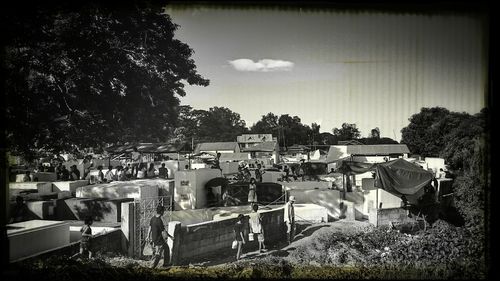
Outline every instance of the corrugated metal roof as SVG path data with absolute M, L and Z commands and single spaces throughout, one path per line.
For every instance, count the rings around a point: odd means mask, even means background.
M 111 153 L 129 153 L 133 151 L 133 147 L 135 146 L 139 152 L 148 153 L 159 153 L 178 152 L 182 146 L 176 146 L 171 144 L 163 143 L 138 143 L 140 144 L 117 145 L 112 146 L 105 149 L 107 151 Z
M 213 151 L 230 150 L 239 152 L 239 147 L 237 142 L 215 142 L 211 143 L 201 143 L 197 144 L 197 145 L 194 152 L 198 153 L 202 151 Z
M 273 141 L 268 141 L 270 142 L 265 142 L 259 143 L 254 146 L 253 146 L 246 148 L 241 149 L 246 152 L 271 152 L 275 151 L 277 142 Z
M 404 144 L 389 144 L 385 145 L 347 145 L 347 154 L 352 155 L 382 155 L 397 154 L 401 154 L 410 153 L 408 147 Z

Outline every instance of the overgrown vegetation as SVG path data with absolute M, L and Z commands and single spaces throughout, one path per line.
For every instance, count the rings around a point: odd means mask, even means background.
M 93 261 L 68 260 L 64 257 L 53 257 L 17 265 L 19 279 L 35 277 L 40 280 L 67 280 L 82 279 L 89 280 L 99 278 L 118 280 L 179 278 L 184 279 L 251 279 L 255 278 L 268 279 L 285 278 L 300 279 L 304 278 L 323 279 L 327 278 L 356 279 L 373 278 L 394 279 L 483 279 L 486 275 L 484 245 L 468 227 L 457 227 L 440 220 L 433 224 L 432 228 L 412 234 L 408 234 L 386 227 L 360 229 L 350 232 L 333 232 L 331 227 L 325 227 L 318 230 L 307 239 L 300 241 L 295 248 L 277 251 L 262 258 L 246 259 L 217 266 L 177 266 L 167 269 L 149 269 L 146 262 L 119 257 L 100 255 Z

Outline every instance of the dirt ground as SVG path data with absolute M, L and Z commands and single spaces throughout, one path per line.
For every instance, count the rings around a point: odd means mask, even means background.
M 188 266 L 195 267 L 224 266 L 234 264 L 242 264 L 267 262 L 270 257 L 279 257 L 291 263 L 297 263 L 300 261 L 296 258 L 301 255 L 299 250 L 306 248 L 312 252 L 319 247 L 311 247 L 311 243 L 317 243 L 322 240 L 321 238 L 333 235 L 352 234 L 359 232 L 369 232 L 374 226 L 365 221 L 353 221 L 339 220 L 334 222 L 321 223 L 297 222 L 297 228 L 295 238 L 291 244 L 283 243 L 276 245 L 266 245 L 268 250 L 261 253 L 256 249 L 256 245 L 244 245 L 243 252 L 241 259 L 238 262 L 235 257 L 235 250 L 228 249 L 226 256 L 220 254 L 205 257 L 200 260 L 193 260 Z M 114 257 L 106 257 L 107 262 L 113 266 L 122 267 L 149 267 L 152 262 L 145 260 L 137 260 L 120 256 Z

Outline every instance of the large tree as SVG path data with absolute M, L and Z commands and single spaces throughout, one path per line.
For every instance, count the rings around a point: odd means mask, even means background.
M 279 124 L 278 123 L 278 116 L 270 112 L 268 114 L 264 115 L 262 115 L 261 120 L 257 121 L 250 129 L 250 132 L 258 134 L 266 134 L 270 133 L 274 135 L 273 136 L 277 137 L 278 135 Z
M 227 108 L 223 107 L 212 107 L 207 111 L 199 110 L 194 112 L 194 114 L 198 119 L 198 127 L 196 131 L 196 142 L 211 142 L 236 141 L 237 136 L 248 132 L 244 119 L 243 121 L 239 114 L 234 112 Z
M 341 127 L 342 128 L 334 128 L 332 129 L 333 135 L 337 137 L 339 141 L 340 140 L 349 140 L 356 139 L 360 138 L 361 134 L 359 130 L 356 126 L 356 124 L 343 123 Z
M 183 83 L 206 86 L 209 82 L 197 73 L 195 64 L 192 58 L 193 50 L 187 45 L 174 38 L 174 31 L 179 27 L 158 7 L 154 6 L 114 9 L 98 5 L 87 5 L 74 10 L 61 6 L 56 8 L 41 5 L 11 10 L 4 16 L 8 22 L 5 34 L 5 84 L 6 98 L 5 113 L 6 133 L 9 149 L 28 157 L 34 156 L 39 149 L 56 151 L 73 150 L 78 147 L 99 146 L 107 143 L 131 141 L 164 141 L 172 136 L 174 122 L 177 118 L 178 96 L 184 96 Z
M 411 152 L 426 157 L 439 157 L 440 152 L 444 149 L 445 144 L 443 141 L 443 137 L 450 132 L 453 127 L 459 123 L 460 116 L 457 114 L 451 116 L 450 111 L 445 108 L 439 107 L 427 108 L 423 107 L 419 113 L 412 115 L 409 120 L 410 124 L 401 130 L 402 136 L 401 144 L 402 143 L 406 144 Z
M 295 144 L 310 144 L 311 134 L 311 128 L 307 125 L 301 124 L 301 119 L 297 116 L 293 116 L 293 117 L 288 114 L 282 114 L 278 120 L 278 124 L 281 130 L 282 136 L 280 140 L 280 145 L 286 147 L 291 146 Z

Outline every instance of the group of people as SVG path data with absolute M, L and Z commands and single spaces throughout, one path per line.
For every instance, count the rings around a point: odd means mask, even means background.
M 300 178 L 303 182 L 304 180 L 305 173 L 304 160 L 301 160 L 301 164 L 298 167 L 292 166 L 289 168 L 286 164 L 283 169 L 282 181 L 284 181 L 288 182 L 293 178 L 294 182 L 295 181 Z
M 262 220 L 262 214 L 258 212 L 258 203 L 252 203 L 252 211 L 248 216 L 248 239 L 245 238 L 245 226 L 244 222 L 247 217 L 243 214 L 239 214 L 236 222 L 233 228 L 234 239 L 232 247 L 236 252 L 236 258 L 238 261 L 241 257 L 243 244 L 247 242 L 257 241 L 259 252 L 261 253 L 266 250 L 265 243 L 265 235 Z M 287 243 L 289 244 L 293 241 L 295 234 L 295 214 L 294 207 L 295 197 L 290 195 L 289 201 L 284 205 L 284 221 L 286 225 L 287 239 Z
M 265 246 L 265 234 L 263 225 L 262 214 L 258 212 L 259 207 L 257 203 L 252 203 L 252 211 L 248 216 L 248 238 L 245 235 L 245 220 L 247 216 L 239 213 L 237 221 L 233 227 L 234 240 L 232 244 L 232 249 L 236 250 L 236 259 L 239 260 L 242 255 L 243 243 L 256 241 L 258 246 L 259 252 L 261 253 L 267 250 Z M 165 207 L 161 205 L 157 206 L 155 215 L 150 219 L 149 228 L 147 233 L 146 240 L 151 245 L 153 254 L 152 259 L 152 268 L 156 268 L 163 257 L 163 267 L 167 267 L 171 265 L 170 250 L 167 242 L 168 238 L 175 238 L 168 233 L 168 229 L 163 222 L 162 217 L 165 212 Z M 91 245 L 92 237 L 92 231 L 91 226 L 93 221 L 91 217 L 86 217 L 84 224 L 80 230 L 82 237 L 80 244 L 80 251 L 72 257 L 80 256 L 91 258 L 93 254 Z M 290 196 L 289 201 L 285 204 L 284 211 L 285 214 L 284 219 L 287 229 L 287 241 L 289 245 L 292 242 L 295 234 L 295 215 L 294 208 L 295 196 Z
M 96 183 L 103 183 L 115 181 L 125 181 L 133 179 L 140 179 L 160 177 L 161 178 L 168 178 L 168 170 L 165 166 L 165 163 L 162 163 L 160 168 L 157 170 L 154 165 L 155 164 L 151 162 L 148 169 L 146 163 L 142 163 L 137 169 L 137 173 L 134 175 L 134 168 L 131 167 L 130 164 L 124 167 L 120 165 L 116 166 L 115 172 L 113 173 L 114 167 L 110 165 L 105 173 L 102 171 L 104 167 L 100 166 L 97 167 L 98 173 L 96 179 Z M 88 179 L 92 181 L 92 177 Z

